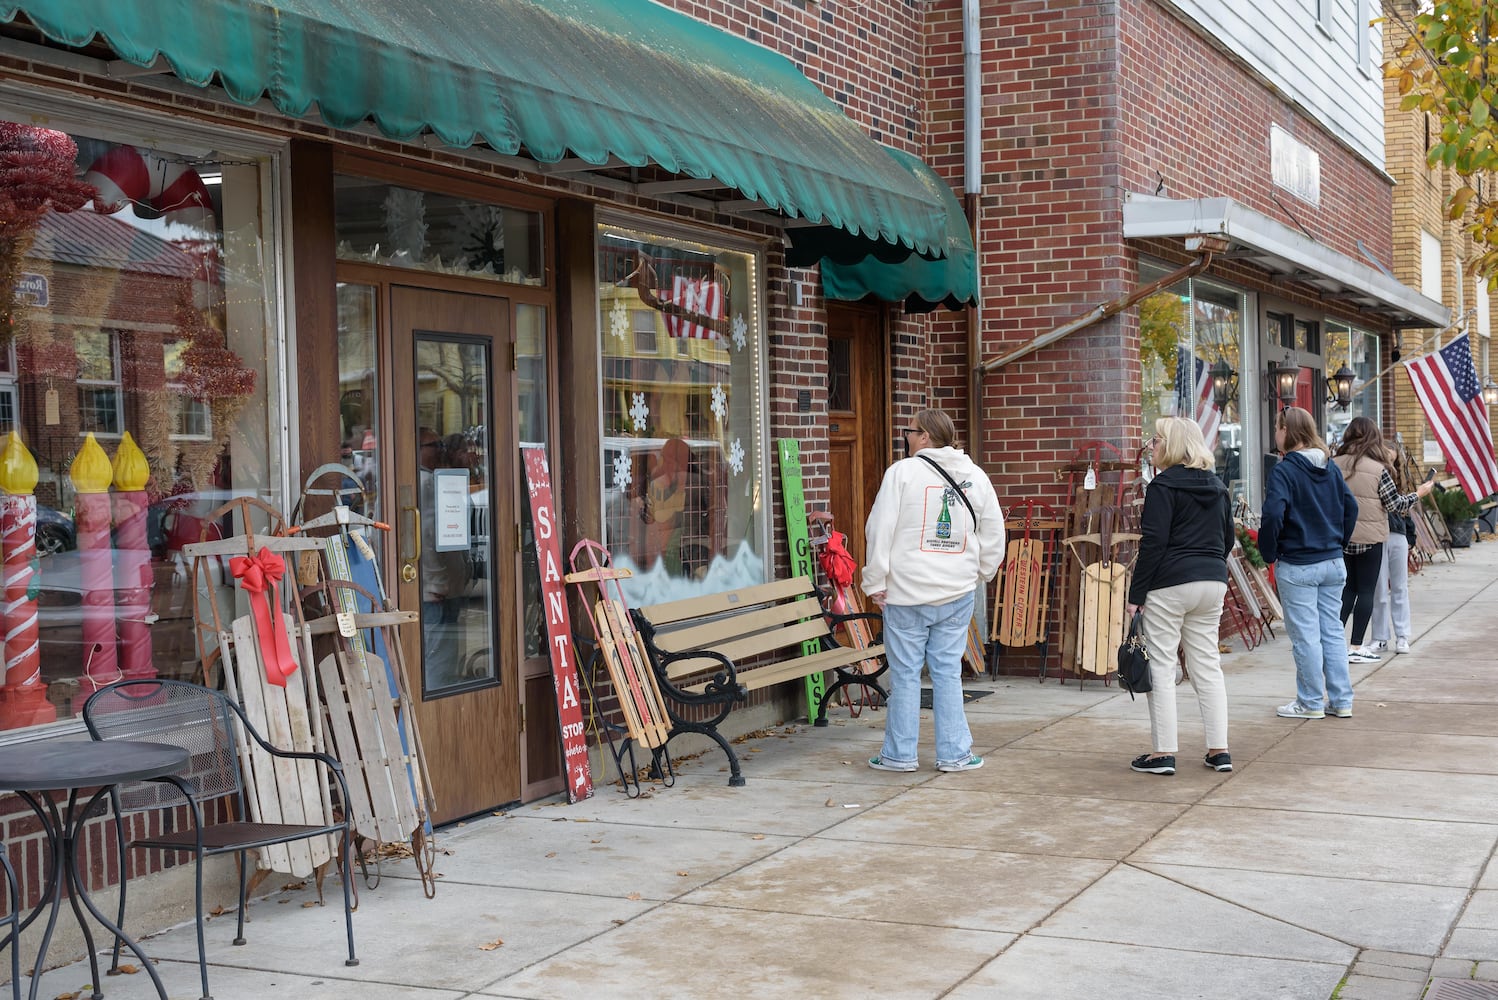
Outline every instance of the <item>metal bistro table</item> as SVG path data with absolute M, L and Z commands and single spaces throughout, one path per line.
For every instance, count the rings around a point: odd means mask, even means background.
M 87 944 L 95 1000 L 101 997 L 98 959 L 92 935 L 80 905 L 136 954 L 162 1000 L 168 997 L 156 970 L 136 942 L 97 908 L 86 891 L 85 874 L 78 871 L 77 850 L 84 823 L 113 788 L 120 783 L 154 778 L 182 770 L 190 758 L 185 748 L 153 743 L 125 741 L 51 741 L 0 747 L 0 790 L 13 790 L 29 804 L 38 817 L 47 836 L 51 865 L 45 893 L 35 908 L 0 946 L 18 947 L 19 934 L 50 904 L 50 912 L 32 977 L 29 998 L 35 1000 L 62 899 L 65 892 Z M 52 796 L 43 793 L 67 791 L 67 806 L 61 810 Z M 97 788 L 80 808 L 80 792 Z

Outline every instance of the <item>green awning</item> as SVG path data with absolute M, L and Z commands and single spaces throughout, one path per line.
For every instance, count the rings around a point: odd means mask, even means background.
M 824 294 L 829 300 L 855 301 L 870 298 L 892 302 L 904 301 L 906 312 L 926 312 L 941 307 L 956 310 L 978 303 L 980 297 L 976 254 L 962 207 L 949 185 L 919 158 L 897 150 L 887 150 L 913 178 L 946 203 L 945 259 L 929 260 L 913 254 L 898 262 L 887 262 L 872 254 L 855 263 L 840 263 L 832 258 L 824 258 L 820 265 Z
M 392 139 L 409 140 L 429 131 L 449 147 L 465 148 L 481 141 L 496 150 L 549 164 L 571 156 L 601 167 L 613 157 L 629 166 L 657 165 L 670 173 L 717 181 L 776 211 L 930 255 L 940 255 L 944 235 L 943 204 L 897 164 L 784 56 L 645 0 L 0 0 L 0 20 L 24 14 L 49 40 L 77 48 L 101 38 L 121 59 L 144 68 L 161 56 L 177 77 L 197 87 L 220 86 L 237 103 L 250 105 L 266 96 L 280 113 L 299 118 L 315 112 L 332 127 L 347 128 L 369 120 Z

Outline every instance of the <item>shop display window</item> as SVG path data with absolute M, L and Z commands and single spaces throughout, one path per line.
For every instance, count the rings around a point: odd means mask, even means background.
M 12 730 L 75 717 L 93 689 L 123 677 L 193 678 L 199 670 L 192 615 L 192 572 L 181 547 L 226 530 L 210 513 L 233 496 L 258 496 L 279 507 L 283 477 L 276 349 L 273 256 L 265 246 L 267 158 L 234 151 L 138 144 L 110 136 L 108 127 L 67 132 L 32 123 L 31 114 L 0 115 L 0 278 L 8 287 L 0 293 L 0 545 L 5 566 L 4 681 L 0 688 L 0 729 Z M 205 587 L 233 587 L 227 568 L 203 565 Z
M 1237 498 L 1251 497 L 1252 462 L 1244 462 L 1247 446 L 1242 408 L 1254 394 L 1255 377 L 1244 365 L 1245 295 L 1235 289 L 1199 278 L 1182 281 L 1143 300 L 1139 305 L 1141 375 L 1142 439 L 1147 441 L 1153 434 L 1156 419 L 1162 416 L 1181 416 L 1196 420 L 1216 460 L 1216 471 Z M 1226 365 L 1247 388 L 1221 399 L 1213 384 L 1212 368 Z M 1155 280 L 1167 272 L 1153 263 L 1141 266 L 1141 281 Z
M 764 582 L 767 578 L 766 460 L 763 454 L 764 362 L 758 263 L 754 255 L 607 224 L 599 227 L 598 248 L 604 534 L 614 564 L 635 571 L 623 586 L 631 603 L 646 604 Z
M 1325 322 L 1325 375 L 1332 375 L 1345 364 L 1356 374 L 1351 405 L 1345 410 L 1329 404 L 1325 408 L 1325 426 L 1323 430 L 1328 443 L 1335 447 L 1348 423 L 1357 416 L 1366 416 L 1382 426 L 1379 383 L 1380 338 L 1376 335 L 1333 320 Z

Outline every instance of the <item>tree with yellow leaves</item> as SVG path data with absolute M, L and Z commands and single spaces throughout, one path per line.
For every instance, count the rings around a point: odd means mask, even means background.
M 1418 110 L 1433 116 L 1441 127 L 1432 135 L 1427 157 L 1428 166 L 1450 168 L 1463 182 L 1447 200 L 1446 211 L 1450 220 L 1461 220 L 1482 252 L 1471 265 L 1477 273 L 1491 277 L 1498 272 L 1498 202 L 1489 175 L 1498 168 L 1498 122 L 1494 118 L 1498 99 L 1498 80 L 1489 70 L 1498 55 L 1498 42 L 1491 33 L 1498 28 L 1498 5 L 1491 0 L 1435 0 L 1409 16 L 1396 12 L 1405 4 L 1391 5 L 1391 18 L 1405 29 L 1405 38 L 1385 67 L 1386 78 L 1397 80 L 1402 111 Z

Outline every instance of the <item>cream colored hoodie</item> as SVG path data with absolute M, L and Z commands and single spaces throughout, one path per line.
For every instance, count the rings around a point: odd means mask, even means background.
M 865 533 L 866 563 L 862 572 L 862 590 L 867 594 L 886 592 L 886 603 L 905 606 L 940 605 L 972 592 L 979 582 L 992 579 L 998 571 L 1005 549 L 1005 531 L 1002 511 L 989 477 L 959 448 L 925 448 L 919 453 L 937 461 L 964 491 L 978 518 L 976 531 L 966 506 L 956 496 L 945 496 L 950 531 L 946 533 L 939 523 L 945 494 L 951 490 L 939 473 L 920 457 L 901 459 L 887 470 L 869 516 Z

